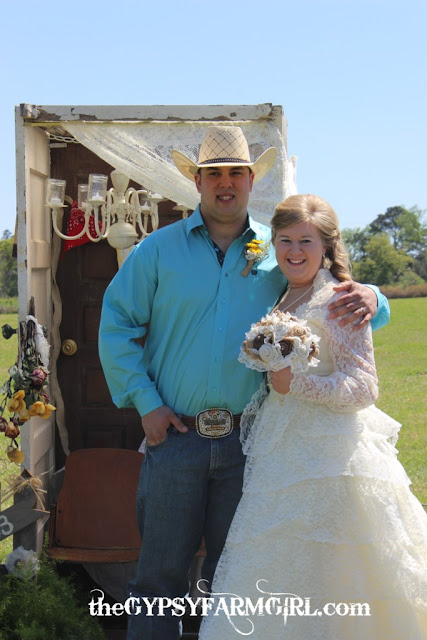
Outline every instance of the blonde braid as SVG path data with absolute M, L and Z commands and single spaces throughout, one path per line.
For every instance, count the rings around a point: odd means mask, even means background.
M 337 230 L 337 236 L 332 241 L 331 245 L 327 249 L 325 255 L 328 259 L 330 263 L 328 267 L 332 274 L 337 280 L 341 281 L 352 280 L 350 263 L 348 253 L 342 240 L 339 230 Z

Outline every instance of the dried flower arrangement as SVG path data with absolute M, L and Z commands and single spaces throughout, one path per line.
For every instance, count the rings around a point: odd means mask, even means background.
M 5 437 L 11 440 L 10 444 L 7 448 L 7 456 L 10 461 L 20 464 L 24 461 L 24 456 L 16 440 L 20 433 L 20 428 L 32 417 L 38 416 L 46 420 L 56 408 L 51 403 L 46 390 L 49 376 L 48 366 L 49 360 L 49 347 L 44 330 L 33 315 L 28 315 L 24 321 L 20 323 L 18 355 L 17 361 L 8 371 L 10 377 L 3 385 L 0 390 L 4 397 L 0 405 L 0 433 L 4 433 Z M 6 324 L 2 329 L 3 337 L 8 338 L 11 334 L 10 328 Z

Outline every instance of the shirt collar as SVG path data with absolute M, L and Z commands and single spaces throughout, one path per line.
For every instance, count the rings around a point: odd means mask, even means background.
M 265 226 L 260 224 L 248 215 L 248 224 L 242 235 L 244 236 L 250 229 L 253 233 L 252 237 L 257 236 L 265 240 L 269 230 Z M 186 232 L 188 237 L 191 231 L 196 228 L 201 226 L 205 227 L 203 219 L 200 210 L 200 205 L 197 206 L 193 213 L 186 220 Z
M 201 226 L 205 226 L 200 210 L 200 205 L 198 205 L 194 211 L 186 220 L 186 232 L 188 237 L 191 231 L 196 228 Z

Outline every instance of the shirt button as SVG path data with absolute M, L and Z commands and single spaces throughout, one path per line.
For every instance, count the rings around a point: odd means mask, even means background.
M 212 387 L 212 391 L 215 392 L 217 391 L 217 388 L 216 387 Z
M 223 328 L 221 327 L 217 329 L 219 330 L 217 331 L 222 332 L 223 330 Z
M 225 273 L 225 277 L 229 277 L 229 274 L 227 273 Z

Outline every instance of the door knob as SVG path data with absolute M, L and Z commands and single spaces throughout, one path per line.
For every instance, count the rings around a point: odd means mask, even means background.
M 75 341 L 71 339 L 67 339 L 62 342 L 61 349 L 62 353 L 67 356 L 72 356 L 76 353 L 78 349 L 77 345 Z

